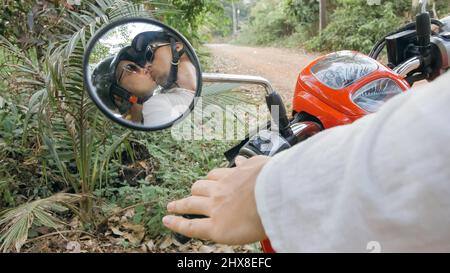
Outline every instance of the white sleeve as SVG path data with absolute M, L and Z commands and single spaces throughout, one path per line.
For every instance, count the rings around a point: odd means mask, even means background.
M 175 120 L 185 113 L 188 109 L 194 97 L 194 94 L 184 89 L 176 88 L 169 92 L 155 95 L 146 102 L 144 103 L 143 112 L 144 126 L 159 126 L 164 125 Z
M 264 167 L 257 180 L 255 191 L 258 211 L 266 232 L 275 250 L 279 252 L 301 252 L 305 251 L 324 252 L 368 252 L 369 241 L 384 252 L 407 251 L 450 251 L 450 72 L 431 83 L 397 96 L 384 105 L 377 114 L 368 115 L 352 124 L 327 130 L 276 156 Z
M 172 105 L 168 99 L 163 95 L 156 95 L 151 98 L 144 104 L 143 111 L 144 126 L 159 126 L 164 125 L 175 120 L 175 119 L 179 117 L 179 113 L 172 111 Z

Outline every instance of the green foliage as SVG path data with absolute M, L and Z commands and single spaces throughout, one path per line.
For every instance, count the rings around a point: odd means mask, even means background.
M 155 16 L 158 19 L 164 22 L 178 30 L 195 46 L 199 46 L 206 38 L 205 32 L 200 30 L 207 28 L 221 28 L 223 23 L 219 18 L 223 18 L 223 6 L 221 1 L 201 0 L 160 0 L 156 1 L 140 0 L 130 0 L 135 3 L 142 3 L 149 9 L 155 10 L 156 9 L 165 11 Z
M 16 39 L 20 37 L 24 34 L 29 27 L 27 24 L 16 24 L 13 22 L 27 22 L 28 17 L 32 15 L 30 12 L 33 6 L 35 1 L 27 1 L 21 0 L 17 1 L 11 0 L 2 1 L 2 15 L 0 18 L 0 35 L 1 35 L 10 39 Z
M 286 31 L 286 20 L 283 14 L 281 5 L 275 1 L 259 1 L 252 10 L 247 24 L 243 28 L 242 34 L 238 37 L 238 43 L 249 44 L 268 44 L 272 42 L 284 32 Z
M 56 213 L 66 211 L 68 206 L 73 209 L 73 204 L 79 197 L 74 195 L 66 194 L 58 194 L 48 198 L 37 200 L 32 202 L 23 204 L 15 208 L 3 211 L 0 215 L 0 242 L 3 242 L 0 246 L 0 251 L 6 252 L 14 247 L 17 252 L 19 252 L 22 246 L 27 241 L 29 231 L 31 227 L 45 226 L 54 229 L 58 229 L 64 222 L 54 214 Z
M 38 121 L 34 118 L 38 110 L 36 106 L 42 98 L 44 89 L 37 90 L 33 95 L 29 96 L 26 92 L 30 86 L 26 83 L 31 83 L 36 84 L 30 75 L 28 79 L 22 78 L 24 75 L 19 73 L 15 74 L 14 80 L 22 84 L 23 90 L 17 90 L 11 85 L 9 89 L 2 89 L 10 91 L 1 95 L 5 96 L 0 98 L 0 198 L 0 208 L 13 206 L 35 196 L 48 197 L 53 191 L 62 189 L 63 182 L 58 175 L 55 176 L 52 171 L 46 171 L 46 161 L 42 161 L 42 146 L 39 138 Z M 20 67 L 20 63 L 15 65 Z
M 242 43 L 259 45 L 274 44 L 285 46 L 291 42 L 298 46 L 297 39 L 304 40 L 316 34 L 318 23 L 318 14 L 319 6 L 316 0 L 285 0 L 281 1 L 267 0 L 258 1 L 251 11 L 247 24 L 244 26 L 242 34 L 238 38 L 237 42 Z M 291 39 L 293 35 L 295 39 Z
M 285 16 L 284 11 L 283 3 L 278 1 L 272 0 L 274 1 L 268 0 L 270 1 L 262 1 L 258 2 L 252 10 L 250 20 L 250 25 L 251 31 L 254 35 L 253 39 L 257 44 L 261 44 L 273 42 L 275 39 L 292 34 L 293 26 L 287 21 Z
M 250 14 L 252 6 L 253 6 L 252 1 L 243 1 L 219 0 L 219 1 L 223 7 L 223 12 L 215 13 L 207 15 L 211 23 L 202 28 L 202 33 L 206 33 L 215 38 L 226 38 L 233 34 L 233 3 L 235 8 L 237 25 L 238 30 L 240 30 L 242 24 L 246 22 Z
M 310 25 L 314 24 L 318 22 L 319 9 L 319 5 L 318 1 L 314 0 L 286 0 L 285 3 L 284 11 L 287 17 L 292 24 L 306 24 Z
M 0 155 L 2 162 L 0 169 L 0 193 L 3 197 L 1 205 L 12 206 L 17 205 L 18 193 L 22 193 L 24 199 L 29 200 L 63 190 L 83 194 L 80 203 L 80 215 L 83 222 L 88 225 L 94 221 L 92 193 L 98 183 L 109 176 L 109 162 L 119 147 L 128 144 L 127 136 L 131 133 L 113 125 L 101 115 L 85 92 L 82 76 L 82 61 L 84 49 L 88 40 L 98 29 L 112 20 L 124 17 L 157 15 L 164 10 L 150 12 L 141 5 L 119 0 L 82 1 L 84 10 L 80 11 L 55 8 L 59 16 L 55 18 L 51 8 L 35 22 L 50 20 L 47 15 L 59 23 L 45 44 L 33 45 L 46 55 L 40 56 L 32 50 L 26 49 L 19 41 L 20 37 L 7 38 L 0 36 L 0 50 L 6 58 L 0 69 L 1 80 L 7 79 L 6 84 L 5 102 L 0 110 Z M 19 192 L 25 182 L 24 188 L 29 192 Z M 15 32 L 7 32 L 11 36 Z
M 293 47 L 304 46 L 308 49 L 313 51 L 356 50 L 368 53 L 375 42 L 389 32 L 396 29 L 405 23 L 412 21 L 417 11 L 413 9 L 411 0 L 381 0 L 381 5 L 370 5 L 364 0 L 327 0 L 328 25 L 320 35 L 318 30 L 319 12 L 319 5 L 317 0 L 286 0 L 280 1 L 260 0 L 252 9 L 249 21 L 243 32 L 237 40 L 238 43 L 262 45 L 269 45 L 273 44 L 282 46 Z M 433 15 L 435 11 L 439 17 L 450 13 L 450 6 L 447 0 L 435 0 L 430 3 L 429 10 Z
M 208 1 L 158 1 L 86 0 L 79 6 L 58 6 L 59 1 L 12 1 L 8 11 L 1 18 L 0 24 L 8 24 L 0 37 L 0 87 L 3 92 L 0 100 L 0 206 L 5 214 L 0 220 L 1 225 L 0 238 L 4 250 L 21 245 L 28 236 L 28 232 L 34 225 L 45 225 L 56 228 L 52 223 L 57 222 L 48 206 L 58 203 L 58 195 L 52 195 L 61 191 L 79 193 L 79 214 L 86 227 L 94 227 L 100 215 L 96 209 L 98 204 L 105 200 L 123 206 L 133 205 L 142 202 L 146 204 L 136 208 L 135 221 L 146 224 L 152 236 L 164 232 L 161 222 L 167 202 L 187 194 L 193 182 L 224 161 L 223 152 L 230 147 L 230 143 L 214 141 L 208 142 L 181 142 L 173 140 L 169 131 L 151 134 L 135 133 L 112 124 L 95 107 L 84 90 L 82 75 L 82 57 L 87 42 L 94 32 L 107 23 L 118 18 L 134 16 L 155 17 L 179 29 L 189 38 L 198 43 L 201 39 L 200 28 L 206 24 L 218 24 L 221 10 L 220 2 Z M 142 178 L 128 179 L 124 173 L 140 160 L 146 160 L 155 166 L 149 173 L 150 180 Z M 13 13 L 19 9 L 21 18 L 30 23 L 13 25 Z M 136 150 L 136 144 L 145 148 Z M 211 20 L 211 10 L 215 14 Z M 12 210 L 4 210 L 7 206 Z
M 231 146 L 229 142 L 217 141 L 175 141 L 171 136 L 170 129 L 162 132 L 156 132 L 151 134 L 137 133 L 134 136 L 135 140 L 140 142 L 147 149 L 151 156 L 153 163 L 157 165 L 156 170 L 148 177 L 139 180 L 137 185 L 133 186 L 126 182 L 120 182 L 115 185 L 111 184 L 112 180 L 106 185 L 96 191 L 96 195 L 105 199 L 110 203 L 121 207 L 125 207 L 139 203 L 143 203 L 136 208 L 135 223 L 144 224 L 147 228 L 147 233 L 151 236 L 155 236 L 169 232 L 162 224 L 162 218 L 166 213 L 166 207 L 168 202 L 180 198 L 189 194 L 192 183 L 206 175 L 210 170 L 223 164 L 224 160 L 223 153 Z
M 167 214 L 166 207 L 168 202 L 186 194 L 186 191 L 182 189 L 169 189 L 165 187 L 154 185 L 149 185 L 146 183 L 142 182 L 137 186 L 130 186 L 125 184 L 117 188 L 111 187 L 96 191 L 96 194 L 107 200 L 113 207 L 118 206 L 124 208 L 138 204 L 135 208 L 135 214 L 132 221 L 136 224 L 141 224 L 145 226 L 149 236 L 156 237 L 163 234 L 167 234 L 168 230 L 162 225 L 162 218 Z
M 369 8 L 366 3 L 361 3 L 361 1 L 343 1 L 342 5 L 336 9 L 331 17 L 331 22 L 323 32 L 318 36 L 306 43 L 308 49 L 322 51 L 331 51 L 345 49 L 350 49 L 368 53 L 374 44 L 382 37 L 386 34 L 396 29 L 407 20 L 404 18 L 399 20 L 393 3 L 385 1 L 381 6 L 373 6 Z

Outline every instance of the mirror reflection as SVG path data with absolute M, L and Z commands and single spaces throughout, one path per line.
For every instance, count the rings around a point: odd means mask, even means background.
M 131 125 L 143 126 L 148 129 L 166 125 L 172 123 L 188 113 L 198 88 L 199 66 L 189 46 L 185 44 L 180 36 L 168 29 L 147 23 L 127 23 L 114 28 L 107 32 L 96 41 L 89 56 L 89 79 L 94 90 L 90 90 L 91 96 L 97 97 L 96 102 L 104 105 L 103 109 L 111 112 L 109 116 L 115 119 L 120 119 Z

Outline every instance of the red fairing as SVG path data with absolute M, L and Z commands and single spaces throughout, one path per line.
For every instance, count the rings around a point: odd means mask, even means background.
M 265 241 L 261 241 L 261 245 L 264 253 L 275 253 L 275 250 L 273 249 L 269 240 L 263 240 Z
M 376 112 L 385 102 L 396 95 L 409 89 L 408 83 L 390 69 L 373 59 L 357 52 L 349 51 L 341 51 L 318 58 L 304 69 L 299 75 L 293 99 L 293 114 L 305 112 L 320 122 L 325 129 L 350 123 L 370 113 Z M 265 253 L 275 253 L 269 240 L 260 242 Z
M 406 81 L 384 65 L 365 55 L 351 51 L 341 51 L 318 58 L 302 70 L 298 78 L 293 99 L 293 113 L 305 112 L 319 119 L 323 126 L 327 128 L 350 123 L 361 117 L 377 110 L 386 101 L 398 93 L 410 88 Z

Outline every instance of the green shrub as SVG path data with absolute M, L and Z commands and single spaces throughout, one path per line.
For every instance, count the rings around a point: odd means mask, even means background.
M 308 26 L 310 34 L 314 34 L 318 32 L 319 12 L 319 5 L 318 1 L 314 0 L 284 0 L 284 12 L 286 15 L 289 23 L 293 25 L 296 29 L 296 33 L 299 32 L 297 27 L 301 26 L 302 31 L 300 32 L 304 33 L 306 32 L 302 29 Z
M 396 29 L 407 20 L 396 15 L 396 11 L 392 2 L 385 2 L 381 5 L 377 6 L 369 6 L 364 2 L 352 0 L 343 1 L 342 5 L 337 8 L 331 17 L 330 23 L 321 34 L 306 42 L 306 47 L 311 50 L 318 51 L 332 51 L 346 49 L 359 51 L 368 53 L 374 44 L 387 33 Z
M 272 0 L 266 0 L 262 1 L 258 1 L 254 8 L 252 9 L 248 24 L 243 27 L 243 33 L 242 38 L 246 39 L 241 42 L 252 44 L 268 44 L 274 42 L 280 37 L 287 36 L 293 33 L 294 28 L 292 24 L 289 23 L 285 15 L 283 2 Z
M 154 198 L 154 208 L 161 213 L 149 215 L 149 221 L 159 222 L 167 199 L 174 198 L 173 193 L 187 193 L 191 183 L 219 162 L 209 158 L 214 156 L 219 160 L 224 160 L 212 148 L 172 142 L 169 132 L 151 135 L 135 134 L 108 121 L 94 106 L 84 89 L 82 77 L 82 59 L 86 43 L 96 30 L 110 21 L 123 17 L 155 17 L 176 27 L 177 23 L 186 27 L 181 30 L 195 38 L 198 26 L 202 24 L 203 16 L 209 11 L 204 6 L 209 1 L 196 1 L 195 5 L 188 1 L 169 0 L 170 6 L 161 5 L 158 9 L 154 8 L 153 1 L 139 1 L 113 0 L 90 0 L 70 11 L 61 6 L 39 4 L 49 1 L 15 1 L 21 10 L 29 11 L 23 4 L 38 5 L 39 11 L 34 19 L 35 28 L 41 30 L 39 37 L 45 42 L 21 44 L 29 33 L 26 23 L 13 26 L 10 11 L 1 16 L 0 25 L 10 25 L 7 29 L 0 29 L 0 153 L 0 245 L 5 238 L 1 236 L 13 228 L 1 212 L 5 209 L 48 196 L 61 191 L 81 193 L 78 197 L 81 219 L 85 228 L 94 227 L 99 217 L 96 208 L 101 199 L 91 198 L 94 191 L 124 188 L 116 191 L 114 196 L 123 203 Z M 145 160 L 155 159 L 160 168 L 155 169 L 156 185 L 122 183 L 123 172 L 138 160 L 139 152 L 132 149 L 136 139 L 142 140 L 146 154 L 151 156 Z M 124 200 L 132 192 L 136 193 L 136 200 Z M 58 25 L 49 29 L 45 27 L 48 20 Z M 184 11 L 188 12 L 188 18 L 174 16 Z M 11 237 L 12 241 L 25 239 Z M 183 151 L 191 151 L 182 157 Z M 28 233 L 30 226 L 24 226 Z M 147 7 L 140 4 L 146 2 Z M 190 10 L 194 6 L 198 8 Z
M 277 45 L 289 47 L 295 47 L 304 46 L 311 51 L 330 51 L 347 49 L 360 51 L 368 53 L 375 42 L 389 32 L 394 30 L 406 22 L 412 21 L 417 11 L 413 9 L 411 0 L 381 0 L 381 5 L 369 5 L 368 0 L 327 0 L 328 25 L 319 36 L 318 30 L 319 18 L 319 5 L 317 0 L 285 0 L 281 1 L 261 0 L 253 7 L 249 21 L 241 35 L 236 39 L 237 43 L 263 45 Z M 448 0 L 436 0 L 430 2 L 429 9 L 432 15 L 436 13 L 438 17 L 442 17 L 450 13 L 450 6 Z

